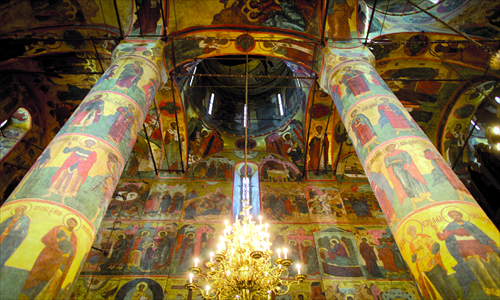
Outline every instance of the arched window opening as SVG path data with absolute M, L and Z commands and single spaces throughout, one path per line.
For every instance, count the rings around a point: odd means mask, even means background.
M 260 214 L 260 200 L 259 183 L 258 166 L 252 163 L 247 163 L 247 172 L 245 177 L 245 163 L 239 163 L 235 168 L 233 186 L 233 219 L 241 213 L 243 207 L 242 204 L 242 199 L 250 199 L 250 205 L 252 205 L 251 214 L 256 217 Z
M 15 113 L 10 116 L 7 120 L 3 120 L 0 124 L 0 161 L 2 161 L 6 158 L 25 136 L 28 133 L 32 126 L 32 118 L 29 112 L 24 108 L 19 108 Z

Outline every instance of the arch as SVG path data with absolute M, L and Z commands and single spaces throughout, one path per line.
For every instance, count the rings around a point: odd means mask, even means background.
M 21 141 L 32 128 L 32 119 L 31 115 L 27 109 L 21 107 L 16 111 L 7 119 L 3 121 L 0 125 L 1 134 L 0 135 L 0 162 L 4 160 Z

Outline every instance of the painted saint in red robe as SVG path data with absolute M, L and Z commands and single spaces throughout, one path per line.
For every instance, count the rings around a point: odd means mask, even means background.
M 357 70 L 352 70 L 352 66 L 347 66 L 343 68 L 344 74 L 340 82 L 347 84 L 347 85 L 354 96 L 357 96 L 366 92 L 370 92 L 369 85 L 367 80 L 364 76 L 364 72 Z
M 39 255 L 32 268 L 29 272 L 21 293 L 31 299 L 55 299 L 58 295 L 67 273 L 71 266 L 77 250 L 77 238 L 73 231 L 79 223 L 73 218 L 69 218 L 64 226 L 56 226 L 45 235 L 41 241 L 45 246 Z
M 76 197 L 77 194 L 80 188 L 86 180 L 89 172 L 92 167 L 97 160 L 97 153 L 91 150 L 97 143 L 91 139 L 84 140 L 85 148 L 76 146 L 71 148 L 67 147 L 63 150 L 63 153 L 72 153 L 65 161 L 52 178 L 50 188 L 47 190 L 50 192 L 42 197 L 49 197 L 52 193 L 57 194 L 62 196 L 62 203 L 64 203 L 64 197 Z

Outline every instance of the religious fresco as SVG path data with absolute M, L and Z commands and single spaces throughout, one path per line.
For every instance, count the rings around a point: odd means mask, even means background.
M 326 7 L 326 25 L 325 23 L 326 36 L 332 40 L 336 46 L 340 47 L 340 48 L 357 44 L 358 41 L 352 42 L 351 37 L 358 37 L 357 22 L 357 5 L 356 1 L 348 0 L 344 0 L 342 1 L 333 1 L 329 3 L 328 7 Z
M 443 156 L 448 164 L 452 167 L 456 162 L 455 170 L 459 173 L 465 173 L 465 169 L 466 165 L 469 160 L 470 154 L 474 152 L 473 148 L 465 144 L 467 135 L 469 134 L 471 121 L 478 107 L 485 99 L 485 95 L 489 95 L 492 91 L 494 87 L 494 82 L 488 82 L 477 85 L 477 89 L 473 88 L 468 89 L 459 96 L 454 103 L 449 104 L 448 109 L 451 113 L 447 117 L 445 121 L 445 125 L 439 133 L 438 131 L 438 137 L 442 139 L 438 145 L 438 149 L 440 149 L 444 155 Z M 462 151 L 463 146 L 467 147 Z
M 175 61 L 176 66 L 194 59 L 198 60 L 207 57 L 225 55 L 239 55 L 247 53 L 250 55 L 262 55 L 270 57 L 275 57 L 292 62 L 287 64 L 294 72 L 297 71 L 296 65 L 308 70 L 312 67 L 316 72 L 320 72 L 321 68 L 322 52 L 315 44 L 300 38 L 295 38 L 288 34 L 282 34 L 278 32 L 269 35 L 268 33 L 256 31 L 249 35 L 240 30 L 230 31 L 206 30 L 200 33 L 190 34 L 185 34 L 166 43 L 164 63 L 167 70 L 172 70 L 174 61 L 170 50 L 175 49 L 176 53 L 182 53 L 182 58 Z M 211 2 L 204 1 L 202 5 L 207 5 Z M 199 11 L 195 20 L 199 20 Z
M 175 242 L 177 238 L 177 231 L 180 224 L 173 222 L 159 222 L 144 220 L 138 222 L 123 220 L 118 225 L 111 221 L 103 221 L 99 230 L 97 237 L 94 241 L 93 247 L 89 253 L 82 268 L 82 275 L 90 275 L 94 274 L 118 276 L 119 275 L 168 274 Z
M 420 209 L 404 218 L 395 230 L 395 238 L 400 246 L 403 257 L 408 263 L 424 298 L 434 298 L 441 297 L 449 299 L 488 299 L 489 296 L 498 297 L 499 286 L 498 269 L 500 265 L 498 246 L 500 242 L 494 225 L 486 216 L 481 208 L 473 204 L 460 201 L 449 201 L 432 204 L 424 210 Z
M 382 196 L 379 200 L 384 211 L 387 210 L 386 214 L 391 224 L 399 216 L 404 216 L 427 204 L 434 203 L 434 199 L 447 200 L 460 200 L 470 202 L 474 201 L 460 180 L 450 174 L 451 171 L 431 143 L 421 138 L 414 137 L 410 138 L 399 138 L 379 147 L 369 155 L 366 161 L 366 166 L 370 169 L 369 176 L 376 194 Z
M 354 234 L 359 252 L 363 262 L 362 266 L 366 278 L 377 279 L 383 278 L 386 279 L 412 279 L 407 268 L 391 231 L 388 227 L 368 225 L 354 225 Z
M 303 186 L 295 183 L 261 183 L 260 190 L 262 213 L 265 219 L 271 222 L 304 223 L 308 223 L 309 219 L 308 204 L 304 192 Z
M 311 121 L 308 126 L 309 130 L 307 145 L 306 167 L 308 178 L 311 180 L 316 180 L 333 179 L 332 159 L 331 155 L 332 133 L 332 128 L 335 121 L 334 107 L 335 107 L 331 97 L 327 94 L 318 90 L 315 98 L 310 100 L 308 111 Z
M 94 237 L 94 227 L 86 218 L 76 211 L 64 205 L 38 200 L 28 201 L 12 201 L 2 207 L 0 216 L 0 230 L 2 234 L 0 241 L 2 248 L 2 258 L 0 262 L 0 275 L 2 279 L 0 286 L 0 292 L 4 297 L 12 299 L 33 299 L 38 296 L 48 299 L 54 299 L 59 296 L 64 298 L 68 296 L 76 276 L 79 271 Z M 25 253 L 33 254 L 26 257 Z
M 119 278 L 92 276 L 91 277 L 81 276 L 76 282 L 70 296 L 70 299 L 95 299 L 102 300 L 109 299 L 115 296 L 119 288 L 121 279 Z
M 235 162 L 229 158 L 218 155 L 214 155 L 204 159 L 198 160 L 195 166 L 189 170 L 188 178 L 195 180 L 206 180 L 229 181 L 233 181 L 233 173 Z
M 7 121 L 7 123 L 2 126 L 2 133 L 3 133 L 0 137 L 0 161 L 3 161 L 4 159 L 12 150 L 24 137 L 31 128 L 32 124 L 32 119 L 30 115 L 29 111 L 23 108 L 19 108 Z
M 181 207 L 182 212 L 181 217 L 182 222 L 190 223 L 209 222 L 223 223 L 224 220 L 231 220 L 232 204 L 232 183 L 218 182 L 195 182 L 189 182 L 186 195 L 184 202 L 184 208 Z
M 174 7 L 178 13 L 176 21 L 172 15 L 168 22 L 169 33 L 185 30 L 187 26 L 207 26 L 211 25 L 242 26 L 253 26 L 263 28 L 270 30 L 276 29 L 283 30 L 301 32 L 311 35 L 319 36 L 319 30 L 318 1 L 289 1 L 279 2 L 262 0 L 258 1 L 230 0 L 226 0 L 221 2 L 213 1 L 208 1 L 194 4 L 169 2 L 170 6 L 168 11 L 173 14 Z M 196 21 L 192 20 L 196 17 Z
M 392 280 L 391 281 L 355 280 L 341 280 L 323 279 L 322 281 L 325 288 L 326 299 L 377 299 L 403 299 L 407 300 L 420 299 L 417 289 L 414 285 L 413 281 L 407 280 L 396 281 Z
M 313 233 L 318 253 L 318 258 L 320 262 L 320 270 L 322 278 L 350 278 L 363 277 L 363 273 L 361 267 L 360 260 L 358 256 L 356 244 L 351 227 L 349 226 L 334 226 L 328 227 L 325 225 L 320 225 L 321 229 Z

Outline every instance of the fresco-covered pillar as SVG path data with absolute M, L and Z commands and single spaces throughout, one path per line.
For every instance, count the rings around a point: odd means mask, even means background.
M 136 43 L 124 42 L 114 51 L 111 65 L 92 89 L 64 126 L 47 147 L 0 210 L 0 294 L 2 299 L 66 299 L 91 247 L 97 229 L 115 189 L 124 166 L 130 154 L 159 85 L 162 84 L 162 63 L 163 41 L 157 41 Z
M 500 296 L 500 262 L 499 257 L 500 233 L 438 152 L 431 142 L 378 74 L 372 65 L 374 61 L 373 55 L 364 47 L 347 49 L 324 48 L 325 64 L 320 81 L 321 88 L 331 94 L 378 200 L 390 225 L 404 259 L 410 268 L 425 299 L 483 299 L 487 296 Z

